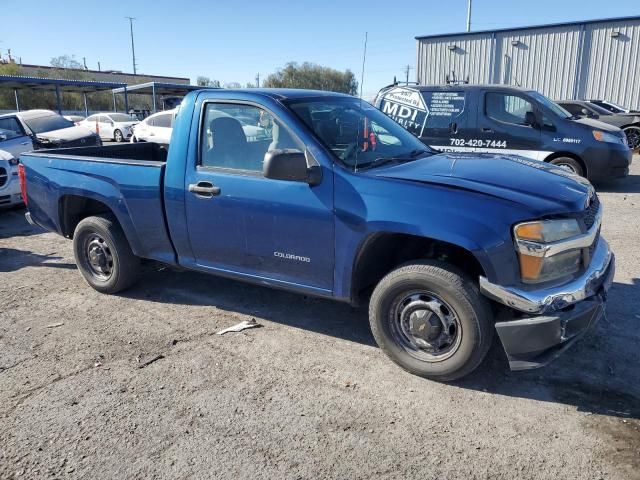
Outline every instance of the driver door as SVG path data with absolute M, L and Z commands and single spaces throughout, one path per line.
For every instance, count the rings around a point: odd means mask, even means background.
M 265 153 L 271 149 L 294 148 L 304 151 L 304 146 L 276 116 L 256 104 L 239 102 L 206 102 L 202 111 L 204 117 L 200 127 L 198 157 L 189 158 L 185 181 L 186 198 L 185 202 L 190 244 L 197 266 L 225 272 L 232 272 L 257 279 L 263 278 L 283 283 L 291 287 L 312 288 L 328 294 L 333 290 L 334 252 L 333 178 L 331 174 L 325 174 L 320 184 L 313 187 L 303 182 L 266 179 L 262 174 L 262 165 Z

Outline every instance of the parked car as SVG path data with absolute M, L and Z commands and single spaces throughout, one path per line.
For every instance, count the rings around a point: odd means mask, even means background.
M 131 138 L 134 126 L 140 122 L 127 114 L 114 112 L 104 112 L 91 115 L 81 122 L 81 125 L 100 135 L 101 139 L 112 140 L 119 143 Z
M 135 284 L 142 259 L 151 259 L 189 269 L 355 304 L 369 300 L 369 319 L 375 339 L 385 353 L 406 370 L 431 379 L 450 380 L 469 374 L 481 363 L 497 330 L 513 370 L 545 365 L 572 344 L 604 315 L 606 293 L 614 274 L 614 256 L 600 232 L 602 213 L 598 197 L 588 181 L 560 167 L 513 156 L 437 153 L 368 103 L 347 95 L 307 90 L 246 90 L 199 90 L 186 95 L 175 120 L 172 144 L 168 150 L 151 143 L 27 153 L 21 158 L 20 173 L 29 221 L 72 239 L 76 263 L 86 282 L 100 293 L 116 293 Z M 271 126 L 268 137 L 248 139 L 238 118 L 256 118 Z
M 100 138 L 94 133 L 82 126 L 76 126 L 73 122 L 54 112 L 49 110 L 29 110 L 15 113 L 0 115 L 0 122 L 4 119 L 14 119 L 20 123 L 22 131 L 31 137 L 34 149 L 47 148 L 55 148 L 81 146 L 102 145 Z
M 85 118 L 84 116 L 76 115 L 63 115 L 64 118 L 68 120 L 73 122 L 75 125 L 79 125 L 80 123 L 81 122 L 85 120 Z
M 640 149 L 640 114 L 618 113 L 613 113 L 606 109 L 587 101 L 567 100 L 557 101 L 557 103 L 577 118 L 588 118 L 597 120 L 622 129 L 627 137 L 627 143 L 632 150 Z
M 380 90 L 375 102 L 376 106 L 428 145 L 441 151 L 503 154 L 514 154 L 562 166 L 595 182 L 627 176 L 632 155 L 621 129 L 590 119 L 572 120 L 571 114 L 538 92 L 509 86 L 493 85 L 402 86 L 393 85 Z
M 28 132 L 23 125 L 14 114 L 0 116 L 0 150 L 7 152 L 12 157 L 18 159 L 21 153 L 34 149 L 32 138 L 33 135 Z
M 171 138 L 172 128 L 177 109 L 174 109 L 166 111 L 160 112 L 149 116 L 135 126 L 132 133 L 131 140 L 132 143 L 141 142 L 152 142 L 164 145 L 168 145 Z
M 0 209 L 21 204 L 22 200 L 20 186 L 18 179 L 18 159 L 5 150 L 0 150 Z M 3 130 L 0 130 L 0 139 L 2 138 Z
M 612 113 L 640 114 L 640 110 L 635 110 L 624 107 L 613 102 L 602 100 L 589 100 L 589 102 L 607 110 Z

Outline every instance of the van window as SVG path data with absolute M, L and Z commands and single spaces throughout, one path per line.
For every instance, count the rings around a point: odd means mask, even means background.
M 465 91 L 449 90 L 421 91 L 416 89 L 397 86 L 391 89 L 383 94 L 380 104 L 380 109 L 395 121 L 416 136 L 420 137 L 424 135 L 425 129 L 440 130 L 448 130 L 452 124 L 463 127 L 466 122 Z
M 488 92 L 485 96 L 485 111 L 487 116 L 492 119 L 500 122 L 521 125 L 526 125 L 526 112 L 533 112 L 533 107 L 531 103 L 519 96 L 496 92 Z
M 427 128 L 436 129 L 448 129 L 452 123 L 460 123 L 460 117 L 464 115 L 465 111 L 465 93 L 462 91 L 448 91 L 423 92 L 423 96 L 428 109 Z

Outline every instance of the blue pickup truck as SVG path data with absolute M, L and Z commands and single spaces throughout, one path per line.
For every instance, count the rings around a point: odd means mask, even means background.
M 378 345 L 393 361 L 414 374 L 445 381 L 468 375 L 481 363 L 497 330 L 512 369 L 536 368 L 555 358 L 603 316 L 606 294 L 614 274 L 614 257 L 600 231 L 602 208 L 589 182 L 560 167 L 518 157 L 489 154 L 437 153 L 370 104 L 346 95 L 296 90 L 204 90 L 189 93 L 179 107 L 169 149 L 150 143 L 51 150 L 22 154 L 19 175 L 29 221 L 71 239 L 78 268 L 88 284 L 100 292 L 113 294 L 133 285 L 142 260 L 149 259 L 185 268 L 358 305 L 368 301 L 371 328 Z

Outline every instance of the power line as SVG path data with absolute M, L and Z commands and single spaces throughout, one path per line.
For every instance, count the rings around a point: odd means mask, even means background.
M 133 21 L 137 19 L 134 17 L 127 16 L 123 18 L 125 18 L 129 19 L 130 25 L 131 44 L 132 56 L 133 72 L 135 76 L 137 73 L 137 69 L 135 53 L 134 39 L 133 30 Z

